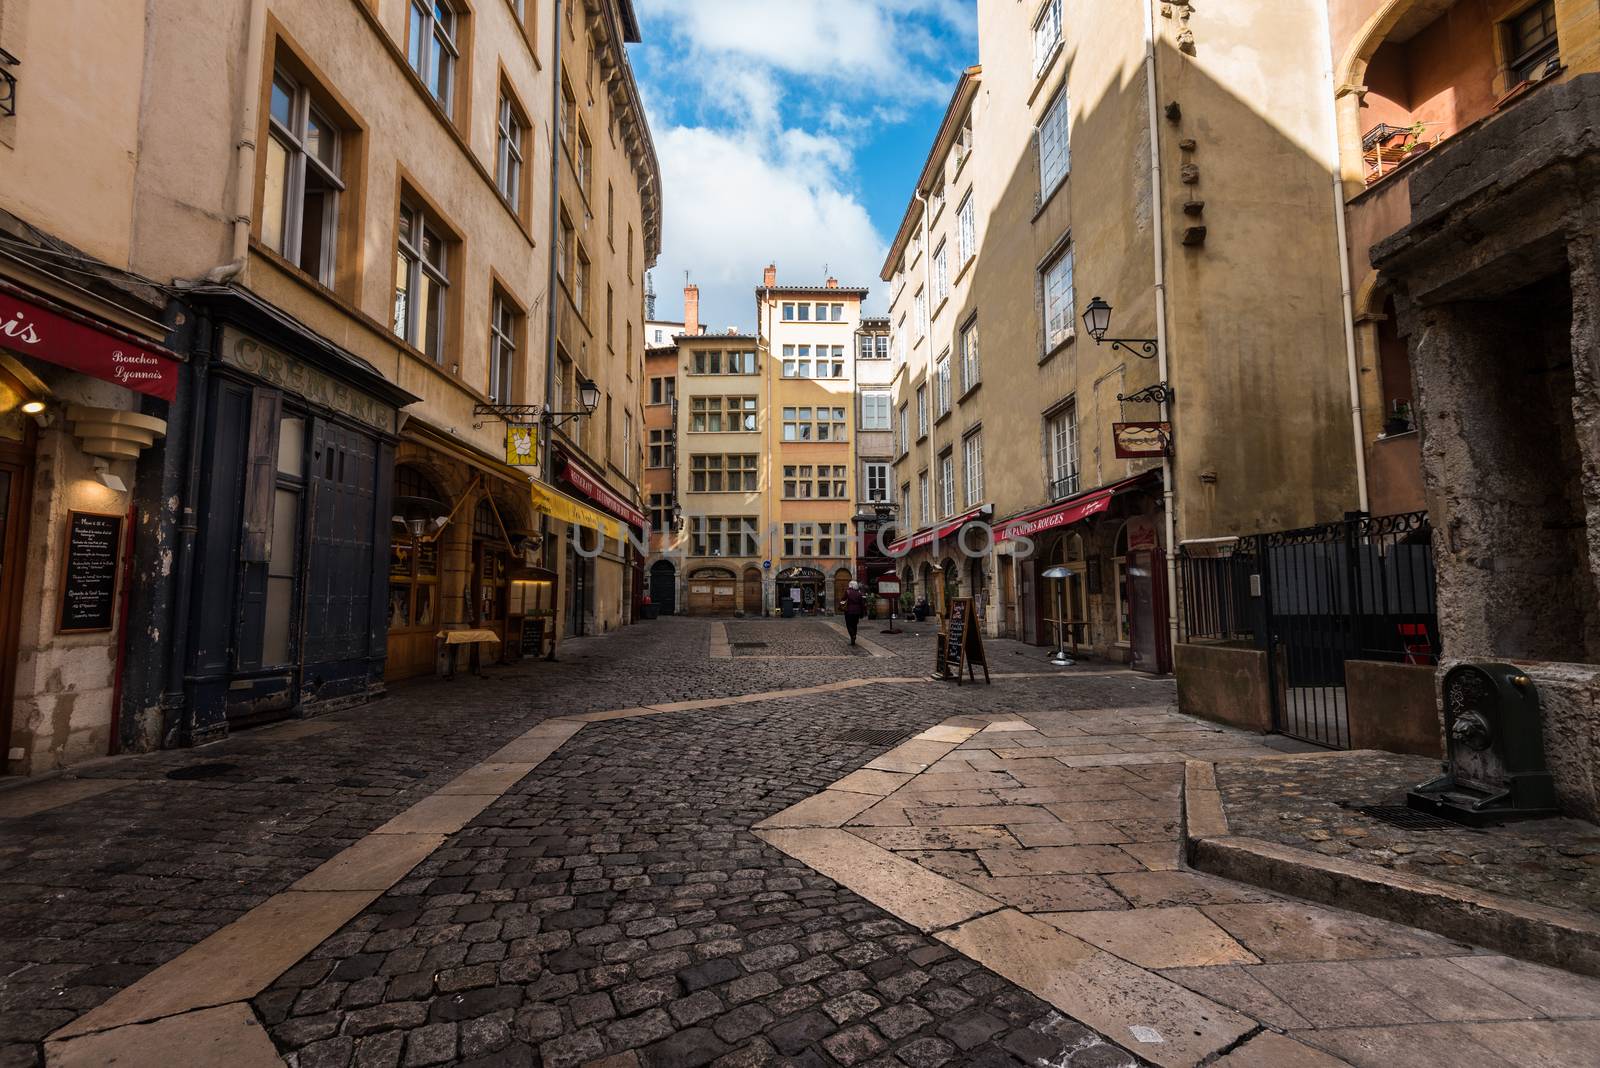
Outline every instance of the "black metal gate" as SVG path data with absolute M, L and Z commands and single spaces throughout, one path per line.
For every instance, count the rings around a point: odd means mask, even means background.
M 1204 559 L 1186 554 L 1182 560 L 1183 620 L 1188 638 L 1249 638 L 1266 652 L 1275 731 L 1320 745 L 1347 749 L 1350 743 L 1345 684 L 1345 663 L 1353 659 L 1419 664 L 1436 664 L 1440 648 L 1437 620 L 1431 528 L 1425 511 L 1378 517 L 1363 517 L 1300 529 L 1241 537 L 1229 555 Z

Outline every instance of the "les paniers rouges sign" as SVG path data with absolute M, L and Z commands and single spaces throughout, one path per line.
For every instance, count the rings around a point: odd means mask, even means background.
M 171 402 L 177 394 L 179 362 L 121 337 L 110 334 L 22 298 L 7 289 L 0 289 L 0 347 L 96 377 Z

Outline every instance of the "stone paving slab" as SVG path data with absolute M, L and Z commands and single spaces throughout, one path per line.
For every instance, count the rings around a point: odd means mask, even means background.
M 1234 834 L 1270 841 L 1554 907 L 1579 911 L 1600 917 L 1600 826 L 1574 819 L 1520 821 L 1496 827 L 1419 830 L 1404 829 L 1354 811 L 1352 805 L 1405 805 L 1405 790 L 1436 775 L 1439 763 L 1427 758 L 1373 753 L 1358 759 L 1306 756 L 1269 763 L 1219 763 L 1216 777 Z
M 118 1068 L 172 1068 L 177 1065 L 216 1065 L 231 1068 L 279 1068 L 282 1062 L 273 1043 L 245 1003 L 235 1003 L 195 1011 L 143 1024 L 131 1024 L 107 1031 L 48 1044 L 49 1063 L 60 1068 L 99 1068 L 113 1064 Z

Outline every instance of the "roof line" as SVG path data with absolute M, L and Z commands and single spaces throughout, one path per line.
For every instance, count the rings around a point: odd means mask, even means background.
M 929 185 L 937 159 L 941 159 L 953 139 L 958 117 L 969 107 L 982 73 L 982 65 L 973 65 L 963 69 L 913 190 L 913 194 L 879 276 L 885 282 L 892 278 L 894 265 L 902 253 L 915 223 L 920 216 L 920 205 L 916 195 Z

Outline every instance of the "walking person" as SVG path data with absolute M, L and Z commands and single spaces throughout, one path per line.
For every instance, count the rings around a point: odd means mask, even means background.
M 857 632 L 860 621 L 865 612 L 865 599 L 858 582 L 852 580 L 848 585 L 844 598 L 843 610 L 846 626 L 852 647 L 857 644 Z

